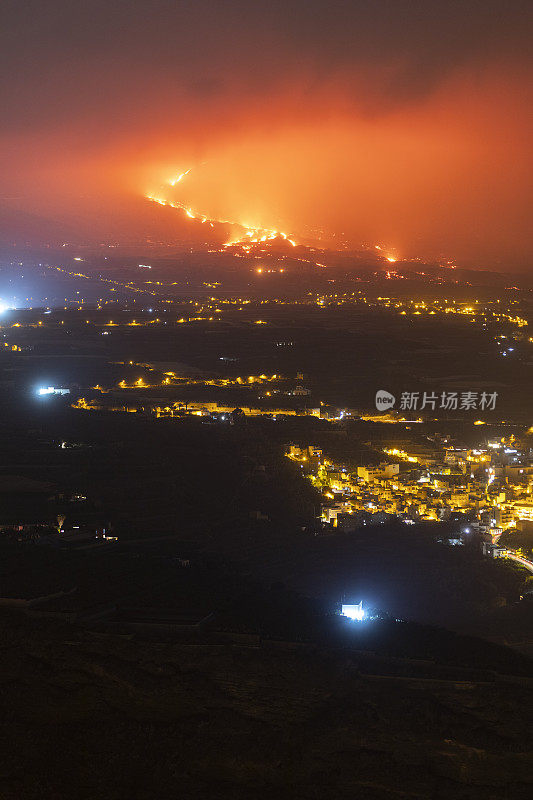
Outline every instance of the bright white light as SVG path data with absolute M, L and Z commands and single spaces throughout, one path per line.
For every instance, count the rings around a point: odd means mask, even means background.
M 342 604 L 341 609 L 341 614 L 346 617 L 354 621 L 362 621 L 365 616 L 365 612 L 362 606 L 362 601 L 358 604 Z
M 49 395 L 55 395 L 57 394 L 62 395 L 69 394 L 71 390 L 64 388 L 59 388 L 48 386 L 50 387 L 42 387 L 37 390 L 37 392 L 40 396 Z

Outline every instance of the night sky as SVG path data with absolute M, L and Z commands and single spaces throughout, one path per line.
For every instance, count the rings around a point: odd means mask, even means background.
M 2 121 L 0 132 L 1 207 L 38 213 L 50 219 L 84 217 L 86 222 L 117 212 L 184 169 L 194 168 L 174 197 L 210 214 L 302 234 L 317 227 L 352 242 L 381 243 L 401 255 L 442 256 L 483 267 L 527 269 L 531 264 L 533 2 L 367 0 L 283 0 L 196 0 L 27 2 L 7 0 L 2 5 L 1 45 Z

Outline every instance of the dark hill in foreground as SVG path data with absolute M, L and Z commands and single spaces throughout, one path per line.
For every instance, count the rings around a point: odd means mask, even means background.
M 5 800 L 43 798 L 228 798 L 407 798 L 522 798 L 531 797 L 531 690 L 528 679 L 498 676 L 470 679 L 458 673 L 454 678 L 409 677 L 409 663 L 398 674 L 398 661 L 385 658 L 372 662 L 372 657 L 344 650 L 329 651 L 281 643 L 248 644 L 147 642 L 6 617 L 2 618 L 0 793 Z

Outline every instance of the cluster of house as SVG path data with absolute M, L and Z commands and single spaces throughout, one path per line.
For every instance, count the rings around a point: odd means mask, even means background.
M 495 543 L 503 531 L 512 528 L 524 529 L 533 524 L 533 465 L 525 454 L 504 441 L 499 440 L 479 449 L 448 447 L 436 448 L 432 451 L 390 448 L 381 451 L 395 458 L 374 465 L 350 467 L 337 464 L 324 457 L 321 448 L 290 445 L 287 456 L 299 464 L 303 472 L 322 494 L 324 500 L 321 512 L 322 523 L 347 531 L 369 524 L 379 524 L 399 517 L 407 523 L 425 521 L 446 521 L 459 515 L 469 518 L 481 533 L 488 534 Z

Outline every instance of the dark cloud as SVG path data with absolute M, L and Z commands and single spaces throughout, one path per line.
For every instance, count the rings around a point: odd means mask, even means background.
M 69 115 L 112 114 L 113 109 L 125 110 L 143 94 L 147 110 L 191 92 L 204 98 L 271 91 L 295 78 L 309 82 L 356 78 L 358 94 L 365 100 L 360 75 L 371 89 L 375 108 L 423 98 L 450 74 L 467 64 L 483 65 L 500 61 L 530 62 L 533 3 L 516 0 L 459 1 L 451 0 L 328 0 L 269 0 L 262 2 L 235 0 L 146 0 L 72 1 L 13 0 L 4 3 L 0 53 L 2 59 L 4 126 L 16 128 L 37 121 L 42 125 L 55 124 Z

